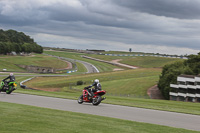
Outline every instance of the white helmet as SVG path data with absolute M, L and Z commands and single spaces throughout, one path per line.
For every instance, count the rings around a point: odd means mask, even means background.
M 97 79 L 96 78 L 94 82 L 96 83 L 99 83 L 99 80 Z
M 10 76 L 13 76 L 13 73 L 10 73 Z

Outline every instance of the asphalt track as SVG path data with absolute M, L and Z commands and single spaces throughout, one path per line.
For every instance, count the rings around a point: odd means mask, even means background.
M 77 62 L 81 63 L 86 67 L 87 71 L 87 73 L 96 73 L 100 71 L 93 65 L 87 62 L 79 60 L 77 60 L 69 58 L 62 57 L 54 56 L 55 57 L 65 60 L 73 62 Z
M 72 62 L 77 62 L 81 63 L 86 67 L 87 71 L 87 73 L 98 73 L 99 71 L 95 66 L 87 62 L 79 60 L 69 58 L 56 56 L 54 55 L 44 54 L 50 56 L 51 56 L 64 60 Z
M 76 100 L 72 100 L 66 99 L 56 98 L 41 96 L 22 94 L 17 93 L 13 93 L 9 95 L 1 92 L 0 97 L 0 101 L 20 104 L 29 105 L 40 107 L 55 109 L 67 111 L 77 112 L 96 115 L 109 117 L 140 122 L 150 123 L 155 124 L 168 126 L 172 127 L 188 129 L 193 130 L 200 131 L 200 116 L 196 115 L 192 115 L 179 113 L 170 112 L 154 110 L 138 108 L 124 106 L 105 104 L 102 103 L 98 106 L 92 106 L 94 105 L 88 103 L 78 104 Z

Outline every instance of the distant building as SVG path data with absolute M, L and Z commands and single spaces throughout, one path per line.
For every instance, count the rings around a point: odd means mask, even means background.
M 191 102 L 200 102 L 200 75 L 196 76 L 190 75 L 181 75 L 177 77 L 177 84 L 170 84 L 171 90 L 170 94 L 169 92 L 170 98 L 170 100 L 182 101 Z

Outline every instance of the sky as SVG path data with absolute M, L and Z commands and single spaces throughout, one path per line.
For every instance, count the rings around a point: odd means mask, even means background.
M 135 52 L 145 52 L 152 53 L 173 54 L 181 55 L 190 54 L 196 54 L 200 52 L 200 0 L 0 0 L 0 29 L 6 30 L 11 29 L 23 32 L 33 38 L 35 42 L 42 46 L 76 49 L 99 49 L 109 51 L 109 50 L 120 51 L 129 51 L 129 47 Z

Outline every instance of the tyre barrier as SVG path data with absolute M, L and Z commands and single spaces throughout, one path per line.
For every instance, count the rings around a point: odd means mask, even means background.
M 25 85 L 22 84 L 26 82 L 27 82 L 33 79 L 34 78 L 36 77 L 32 77 L 32 78 L 27 79 L 21 82 L 20 83 L 20 87 L 24 89 L 33 89 L 31 88 L 30 88 Z
M 77 70 L 73 70 L 71 71 L 67 71 L 67 73 L 70 73 L 77 72 Z

